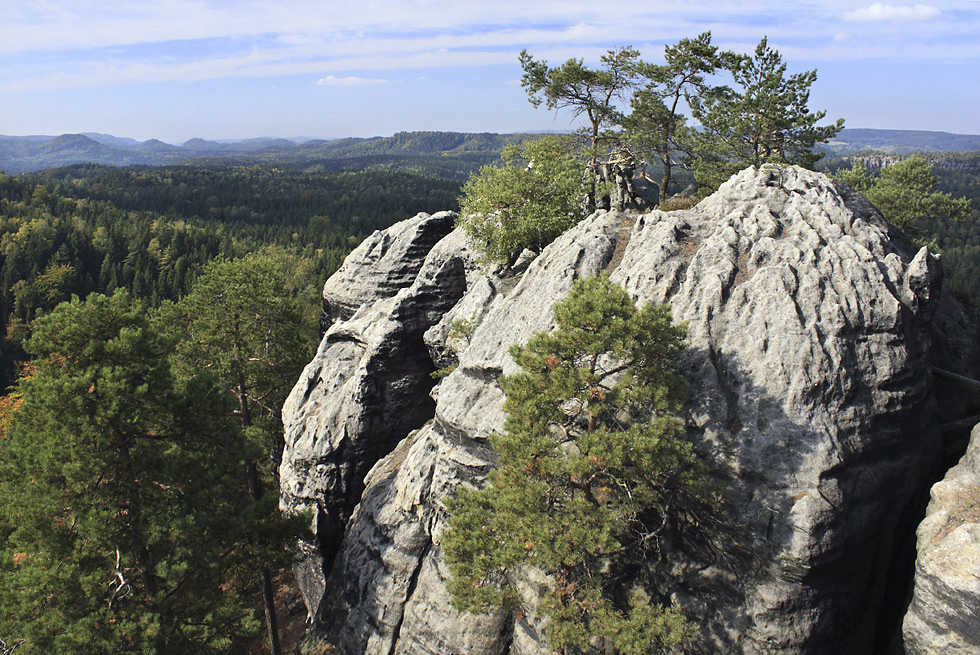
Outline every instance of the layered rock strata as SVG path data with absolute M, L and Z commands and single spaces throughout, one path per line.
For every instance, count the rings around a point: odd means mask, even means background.
M 354 251 L 324 287 L 324 304 L 331 322 L 312 361 L 305 369 L 284 405 L 285 449 L 280 469 L 281 505 L 286 512 L 310 512 L 317 540 L 299 544 L 298 578 L 309 608 L 315 610 L 323 591 L 323 562 L 332 560 L 347 521 L 362 492 L 364 476 L 375 462 L 389 453 L 409 431 L 419 427 L 432 416 L 434 403 L 429 396 L 433 368 L 421 336 L 458 302 L 466 287 L 466 276 L 476 268 L 464 245 L 445 237 L 451 230 L 456 215 L 445 212 L 433 215 L 421 214 L 373 235 Z
M 682 371 L 692 387 L 685 414 L 689 437 L 711 467 L 724 499 L 713 516 L 664 538 L 654 562 L 666 593 L 687 609 L 702 628 L 694 651 L 741 653 L 868 653 L 881 641 L 876 629 L 892 567 L 894 541 L 912 524 L 917 499 L 941 455 L 930 385 L 930 324 L 939 304 L 941 269 L 933 255 L 901 246 L 876 210 L 860 196 L 820 175 L 794 167 L 745 170 L 692 210 L 634 216 L 599 212 L 545 248 L 518 280 L 456 274 L 465 291 L 425 316 L 427 350 L 401 354 L 404 362 L 459 362 L 432 393 L 438 399 L 425 426 L 409 435 L 368 474 L 360 505 L 351 517 L 306 646 L 308 652 L 329 641 L 342 653 L 547 653 L 543 625 L 533 614 L 534 589 L 547 581 L 528 579 L 522 592 L 532 611 L 514 616 L 460 616 L 449 606 L 440 543 L 447 522 L 443 502 L 460 485 L 480 485 L 493 462 L 485 437 L 503 426 L 503 395 L 497 379 L 516 370 L 507 348 L 553 326 L 551 308 L 579 278 L 607 270 L 639 302 L 671 302 L 675 319 L 689 324 L 688 351 Z M 334 504 L 309 453 L 316 444 L 294 437 L 282 467 L 292 467 L 283 496 L 284 507 L 316 506 L 327 513 Z M 287 415 L 288 426 L 321 424 L 319 440 L 342 440 L 336 407 L 371 400 L 326 392 L 304 413 Z M 353 315 L 358 334 L 384 334 L 379 326 L 408 290 Z M 338 379 L 354 374 L 363 358 L 327 356 Z M 313 363 L 290 398 L 298 406 L 311 379 L 329 380 Z M 450 323 L 466 320 L 466 339 L 447 344 Z

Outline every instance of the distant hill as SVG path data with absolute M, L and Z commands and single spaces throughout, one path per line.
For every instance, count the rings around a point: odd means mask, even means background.
M 57 136 L 0 136 L 0 171 L 13 174 L 82 163 L 92 163 L 116 166 L 185 164 L 190 165 L 269 163 L 291 164 L 334 170 L 343 168 L 362 169 L 386 169 L 442 171 L 436 174 L 454 177 L 464 177 L 484 164 L 495 161 L 504 145 L 533 136 L 528 134 L 429 132 L 402 132 L 388 137 L 293 140 L 267 137 L 234 141 L 212 141 L 194 137 L 178 147 L 153 139 L 141 142 L 99 133 L 69 134 Z M 957 152 L 980 150 L 980 136 L 951 134 L 940 132 L 864 129 L 844 129 L 833 142 L 820 148 L 834 156 L 872 150 L 889 154 L 903 154 L 920 151 Z
M 133 165 L 279 163 L 318 165 L 332 169 L 342 160 L 355 169 L 381 165 L 379 158 L 388 158 L 387 163 L 401 168 L 418 166 L 417 157 L 442 156 L 457 157 L 471 162 L 464 167 L 469 170 L 496 159 L 505 144 L 523 139 L 529 135 L 471 134 L 447 132 L 412 132 L 383 137 L 326 140 L 316 139 L 300 142 L 275 138 L 260 138 L 231 142 L 220 142 L 194 138 L 179 146 L 153 139 L 142 142 L 100 134 L 67 134 L 54 137 L 28 136 L 0 136 L 0 171 L 12 174 L 83 163 L 123 166 Z
M 843 130 L 828 144 L 819 146 L 819 150 L 841 155 L 871 150 L 891 154 L 907 154 L 915 152 L 962 152 L 980 150 L 980 135 L 966 135 L 929 131 L 848 128 Z
M 126 148 L 135 146 L 139 144 L 137 140 L 126 137 L 117 137 L 107 134 L 88 132 L 84 132 L 82 135 L 100 143 L 111 146 Z

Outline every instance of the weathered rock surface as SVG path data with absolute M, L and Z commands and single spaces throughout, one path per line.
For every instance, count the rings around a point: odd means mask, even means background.
M 980 653 L 980 424 L 973 431 L 967 452 L 958 465 L 951 469 L 943 480 L 933 486 L 926 517 L 917 530 L 918 547 L 913 598 L 903 625 L 905 647 L 909 655 L 963 655 Z
M 903 530 L 911 534 L 917 503 L 940 457 L 941 446 L 930 388 L 930 323 L 937 311 L 941 271 L 929 252 L 908 250 L 893 240 L 891 229 L 862 197 L 802 168 L 745 170 L 692 210 L 632 217 L 611 213 L 597 213 L 547 247 L 518 281 L 464 276 L 467 293 L 439 319 L 427 314 L 426 349 L 438 360 L 458 359 L 458 367 L 438 385 L 432 419 L 371 471 L 360 506 L 351 518 L 306 647 L 309 653 L 326 640 L 343 653 L 546 653 L 540 622 L 533 617 L 460 617 L 449 607 L 439 546 L 446 518 L 442 502 L 460 484 L 480 484 L 492 460 L 483 438 L 504 424 L 499 374 L 516 371 L 507 348 L 553 326 L 551 308 L 578 278 L 607 270 L 640 302 L 671 302 L 675 319 L 689 323 L 689 349 L 683 372 L 692 385 L 686 412 L 689 436 L 722 485 L 724 502 L 703 530 L 689 528 L 664 539 L 659 567 L 665 591 L 688 609 L 702 627 L 695 651 L 707 653 L 869 653 L 881 642 L 877 624 L 895 562 L 892 551 Z M 316 467 L 299 465 L 288 493 L 324 508 Z M 316 424 L 348 396 L 323 394 L 304 420 Z M 466 341 L 447 345 L 450 324 L 462 318 L 473 325 Z M 378 318 L 360 313 L 349 320 L 367 335 Z M 311 444 L 296 440 L 288 456 L 305 462 Z M 339 350 L 334 376 L 348 376 Z M 322 440 L 338 438 L 323 428 Z
M 486 655 L 504 652 L 548 655 L 538 635 L 525 619 L 516 626 L 506 617 L 461 615 L 450 607 L 444 585 L 449 573 L 441 558 L 441 535 L 447 521 L 442 503 L 461 484 L 481 484 L 493 458 L 483 437 L 503 425 L 502 395 L 495 379 L 501 371 L 515 368 L 506 351 L 509 343 L 528 340 L 534 333 L 552 326 L 551 297 L 563 298 L 576 278 L 600 273 L 612 257 L 621 217 L 603 213 L 581 223 L 535 260 L 515 288 L 504 294 L 508 281 L 479 279 L 459 305 L 475 326 L 467 349 L 461 353 L 458 367 L 439 386 L 439 407 L 446 412 L 407 439 L 369 474 L 362 503 L 351 520 L 341 549 L 325 587 L 344 592 L 328 594 L 319 609 L 316 629 L 306 645 L 307 652 L 316 652 L 316 644 L 325 639 L 343 653 L 447 654 Z
M 457 302 L 465 290 L 467 270 L 475 266 L 467 252 L 456 240 L 444 238 L 452 228 L 453 213 L 430 215 L 422 214 L 393 226 L 390 233 L 377 233 L 364 242 L 373 246 L 357 248 L 325 286 L 326 301 L 348 313 L 354 300 L 340 302 L 345 283 L 356 289 L 356 278 L 374 279 L 368 261 L 391 275 L 373 294 L 363 293 L 361 305 L 347 318 L 339 318 L 325 333 L 314 360 L 307 366 L 284 405 L 285 450 L 280 470 L 281 506 L 286 512 L 311 511 L 319 543 L 301 543 L 297 574 L 309 608 L 318 606 L 323 581 L 322 558 L 332 559 L 346 523 L 363 490 L 363 477 L 375 462 L 389 453 L 409 431 L 419 427 L 432 416 L 434 403 L 429 396 L 433 367 L 422 342 L 422 334 Z
M 324 309 L 324 329 L 337 320 L 349 318 L 364 304 L 373 300 L 391 297 L 414 282 L 425 258 L 434 245 L 452 230 L 455 219 L 454 212 L 440 212 L 431 216 L 424 213 L 398 223 L 383 231 L 376 231 L 349 254 L 342 266 L 326 282 L 323 289 Z
M 672 575 L 685 581 L 674 597 L 701 617 L 704 652 L 872 653 L 897 531 L 914 512 L 916 496 L 939 459 L 939 440 L 929 388 L 929 319 L 934 311 L 939 271 L 925 249 L 912 256 L 889 239 L 889 227 L 862 197 L 840 191 L 825 177 L 794 168 L 743 171 L 694 209 L 669 215 L 655 214 L 641 218 L 614 278 L 641 300 L 672 303 L 674 318 L 688 322 L 690 347 L 685 374 L 691 383 L 690 428 L 697 448 L 716 464 L 725 485 L 725 518 L 716 535 L 703 544 L 717 559 L 668 553 Z

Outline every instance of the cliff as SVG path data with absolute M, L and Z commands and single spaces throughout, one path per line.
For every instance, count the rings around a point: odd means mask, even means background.
M 636 215 L 599 212 L 580 223 L 518 271 L 482 273 L 459 231 L 451 232 L 451 215 L 419 215 L 367 240 L 324 287 L 327 329 L 318 353 L 299 380 L 285 406 L 286 449 L 281 470 L 283 509 L 312 511 L 318 538 L 304 546 L 298 569 L 314 621 L 303 648 L 311 654 L 329 642 L 344 654 L 547 653 L 542 622 L 533 615 L 459 615 L 449 606 L 440 543 L 447 519 L 443 503 L 461 485 L 481 485 L 494 460 L 485 438 L 504 424 L 499 375 L 516 372 L 507 348 L 553 326 L 551 308 L 578 278 L 606 271 L 639 302 L 670 302 L 675 319 L 689 324 L 688 348 L 682 372 L 691 385 L 684 417 L 689 438 L 710 467 L 724 499 L 715 516 L 665 535 L 649 558 L 666 594 L 684 607 L 701 628 L 694 652 L 763 653 L 868 653 L 884 649 L 897 631 L 908 587 L 914 535 L 929 485 L 941 472 L 941 423 L 956 419 L 967 401 L 951 392 L 937 395 L 932 364 L 974 374 L 976 335 L 941 291 L 941 265 L 927 250 L 909 248 L 863 197 L 815 172 L 769 166 L 743 171 L 690 211 Z M 430 372 L 455 360 L 459 363 L 434 389 Z M 521 591 L 531 604 L 542 581 L 529 576 Z M 451 325 L 468 324 L 469 336 L 452 335 Z
M 926 517 L 917 530 L 918 547 L 913 598 L 903 624 L 904 642 L 909 655 L 966 655 L 980 652 L 980 425 L 974 429 L 967 453 L 942 481 L 933 486 Z

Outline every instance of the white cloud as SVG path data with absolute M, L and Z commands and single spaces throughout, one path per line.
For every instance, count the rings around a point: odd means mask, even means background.
M 884 22 L 899 23 L 928 20 L 941 16 L 942 12 L 937 8 L 931 5 L 917 4 L 913 6 L 899 6 L 887 5 L 877 1 L 869 7 L 844 13 L 843 18 L 848 21 L 859 22 Z
M 389 81 L 385 79 L 379 79 L 365 78 L 353 76 L 349 77 L 337 77 L 333 75 L 329 75 L 316 81 L 315 85 L 326 86 L 349 86 L 368 85 L 383 84 Z
M 192 82 L 211 79 L 305 75 L 315 80 L 331 70 L 317 85 L 381 84 L 397 70 L 415 69 L 422 76 L 428 68 L 467 68 L 506 65 L 517 71 L 517 54 L 522 48 L 554 64 L 576 56 L 594 64 L 608 48 L 629 44 L 637 46 L 649 61 L 660 60 L 663 45 L 711 29 L 717 46 L 750 52 L 763 35 L 788 58 L 815 61 L 861 56 L 910 58 L 976 56 L 977 20 L 967 12 L 946 11 L 954 20 L 929 22 L 929 31 L 903 37 L 900 43 L 886 31 L 858 38 L 842 31 L 841 16 L 851 21 L 923 20 L 943 14 L 931 5 L 891 6 L 878 2 L 865 9 L 851 11 L 853 0 L 805 0 L 789 5 L 771 0 L 732 2 L 689 0 L 684 3 L 654 0 L 626 5 L 613 15 L 596 11 L 593 0 L 495 0 L 491 11 L 486 4 L 453 0 L 330 0 L 248 0 L 145 0 L 119 3 L 106 0 L 25 0 L 13 4 L 8 21 L 0 21 L 0 90 L 76 88 L 165 81 Z

